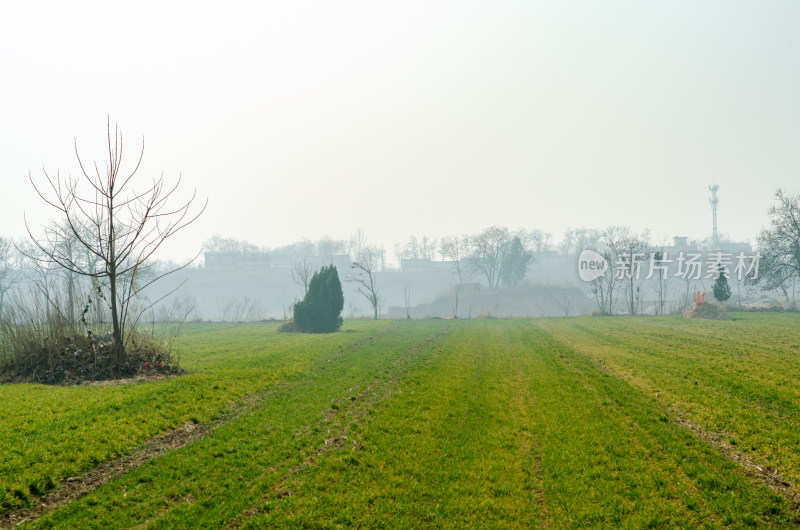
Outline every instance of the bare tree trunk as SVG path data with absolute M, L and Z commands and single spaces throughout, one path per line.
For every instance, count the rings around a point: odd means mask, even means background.
M 378 250 L 370 247 L 363 245 L 359 251 L 355 261 L 351 265 L 353 272 L 346 280 L 359 284 L 358 292 L 368 300 L 372 306 L 375 320 L 378 320 L 379 315 L 380 297 L 375 279 L 375 275 L 377 266 Z
M 71 326 L 75 326 L 75 306 L 74 293 L 75 289 L 74 282 L 74 274 L 71 272 L 67 272 L 67 301 L 68 305 L 67 312 L 67 316 L 69 320 Z
M 406 316 L 409 321 L 411 319 L 410 312 L 411 289 L 410 284 L 407 283 L 404 287 L 404 294 L 405 304 Z
M 112 320 L 114 345 L 115 349 L 118 353 L 122 353 L 124 351 L 123 342 L 123 336 L 118 312 L 117 301 L 116 273 L 112 270 L 109 274 L 111 305 L 111 316 Z
M 137 162 L 131 173 L 126 175 L 121 173 L 122 151 L 122 137 L 117 127 L 112 136 L 109 118 L 107 131 L 108 147 L 106 170 L 104 176 L 95 162 L 92 173 L 87 172 L 88 165 L 84 165 L 75 143 L 75 152 L 82 174 L 76 179 L 52 178 L 44 171 L 50 191 L 46 194 L 30 177 L 32 185 L 41 198 L 60 212 L 64 220 L 63 229 L 45 229 L 44 237 L 36 238 L 27 226 L 30 237 L 44 257 L 30 256 L 40 264 L 57 265 L 66 270 L 70 276 L 74 274 L 89 277 L 96 281 L 105 277 L 108 281 L 114 348 L 120 354 L 124 353 L 126 323 L 130 322 L 134 330 L 138 319 L 128 314 L 133 299 L 139 291 L 160 278 L 187 265 L 157 275 L 140 287 L 136 282 L 142 269 L 164 241 L 196 220 L 204 210 L 205 205 L 195 215 L 189 212 L 195 196 L 177 206 L 169 204 L 180 182 L 166 189 L 163 177 L 156 178 L 143 191 L 126 190 L 139 169 L 144 154 L 144 142 Z M 74 260 L 74 244 L 86 253 L 87 260 Z M 70 315 L 74 310 L 74 290 L 69 287 Z M 105 298 L 98 288 L 94 294 L 97 298 Z

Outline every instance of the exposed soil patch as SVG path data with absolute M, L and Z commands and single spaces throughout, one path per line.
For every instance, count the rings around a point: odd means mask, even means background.
M 82 497 L 139 467 L 148 461 L 159 457 L 171 451 L 180 449 L 206 436 L 224 424 L 255 408 L 271 397 L 291 390 L 291 386 L 281 382 L 264 391 L 245 397 L 243 402 L 237 405 L 230 411 L 214 421 L 202 424 L 186 424 L 168 433 L 150 440 L 127 455 L 104 463 L 80 476 L 67 478 L 53 490 L 33 500 L 34 506 L 0 514 L 0 529 L 10 529 L 24 523 L 33 521 L 41 516 Z M 164 379 L 176 375 L 153 372 L 128 378 L 99 381 L 86 381 L 79 384 L 90 386 L 121 385 Z M 380 333 L 359 338 L 343 348 L 340 355 L 358 348 L 362 344 L 387 334 L 389 329 Z
M 35 500 L 36 505 L 30 508 L 13 511 L 5 514 L 0 519 L 0 528 L 10 528 L 37 518 L 45 513 L 67 504 L 110 482 L 120 476 L 152 459 L 172 450 L 180 448 L 208 434 L 216 425 L 211 423 L 201 425 L 187 424 L 162 436 L 152 439 L 129 455 L 105 463 L 80 476 L 68 478 L 53 491 Z
M 731 437 L 721 433 L 707 431 L 678 415 L 677 423 L 689 429 L 699 437 L 711 443 L 728 458 L 740 465 L 748 476 L 757 480 L 783 496 L 788 501 L 790 510 L 797 515 L 796 522 L 800 522 L 800 494 L 794 484 L 776 470 L 769 467 L 763 467 L 759 465 L 745 453 L 729 443 Z
M 80 498 L 142 465 L 148 461 L 160 457 L 168 452 L 180 449 L 208 435 L 221 426 L 263 403 L 268 398 L 286 389 L 284 383 L 278 383 L 277 387 L 261 393 L 246 397 L 244 401 L 229 412 L 218 419 L 204 424 L 186 424 L 166 434 L 153 438 L 127 455 L 104 463 L 82 475 L 68 478 L 58 485 L 56 489 L 34 500 L 34 507 L 16 510 L 0 515 L 0 529 L 12 528 L 23 523 L 32 521 L 49 512 Z M 131 379 L 86 383 L 94 385 L 115 384 L 129 384 L 150 378 L 167 377 L 162 374 Z
M 258 507 L 270 498 L 279 499 L 292 496 L 296 493 L 288 485 L 289 479 L 315 465 L 320 458 L 331 451 L 342 449 L 348 446 L 354 451 L 358 446 L 358 440 L 348 438 L 350 428 L 362 419 L 380 403 L 385 401 L 395 394 L 402 379 L 408 372 L 409 368 L 403 368 L 401 364 L 421 351 L 427 351 L 431 345 L 441 340 L 448 332 L 441 331 L 417 342 L 405 355 L 392 364 L 399 369 L 387 379 L 378 379 L 372 382 L 366 390 L 342 404 L 341 408 L 326 411 L 318 423 L 318 427 L 327 426 L 328 433 L 333 433 L 303 461 L 290 468 L 256 504 L 245 510 L 237 517 L 229 522 L 225 529 L 238 529 L 262 510 Z
M 133 377 L 113 380 L 93 381 L 85 381 L 75 386 L 115 386 L 151 382 L 173 378 L 184 374 L 174 374 L 152 373 L 150 374 L 144 374 Z

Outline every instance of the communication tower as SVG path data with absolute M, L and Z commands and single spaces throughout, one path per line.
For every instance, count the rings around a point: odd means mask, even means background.
M 714 184 L 708 187 L 711 192 L 711 197 L 709 201 L 712 207 L 713 223 L 712 239 L 715 246 L 719 246 L 719 241 L 717 223 L 717 211 L 718 201 L 717 192 L 719 188 L 719 185 Z

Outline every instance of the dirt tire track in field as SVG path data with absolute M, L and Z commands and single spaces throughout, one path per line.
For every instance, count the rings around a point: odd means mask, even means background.
M 347 446 L 349 442 L 347 436 L 352 425 L 362 419 L 378 404 L 385 401 L 395 394 L 401 380 L 410 371 L 410 367 L 403 369 L 403 363 L 441 340 L 450 330 L 442 330 L 414 343 L 407 353 L 392 363 L 398 370 L 387 379 L 374 381 L 344 410 L 326 412 L 316 426 L 320 426 L 330 423 L 328 430 L 335 431 L 333 435 L 325 439 L 322 445 L 318 447 L 300 463 L 292 467 L 253 505 L 242 512 L 228 523 L 226 530 L 239 528 L 262 511 L 258 506 L 270 499 L 278 499 L 294 495 L 293 491 L 286 487 L 286 483 L 294 476 L 314 466 L 317 459 L 330 452 Z M 358 441 L 352 440 L 352 450 L 356 449 Z
M 794 522 L 800 524 L 800 494 L 794 484 L 775 470 L 768 467 L 763 468 L 746 454 L 725 441 L 727 437 L 723 434 L 705 430 L 678 414 L 675 422 L 691 431 L 700 438 L 710 443 L 722 453 L 725 457 L 734 462 L 744 469 L 746 475 L 765 485 L 782 496 L 787 500 L 790 510 L 795 516 Z
M 89 470 L 83 475 L 67 478 L 57 485 L 55 489 L 41 496 L 32 499 L 34 506 L 8 511 L 0 515 L 0 530 L 12 529 L 25 523 L 29 523 L 50 512 L 81 498 L 99 488 L 136 469 L 149 461 L 186 446 L 209 435 L 218 428 L 257 407 L 271 397 L 288 392 L 294 387 L 284 382 L 278 382 L 267 389 L 244 397 L 241 402 L 215 420 L 201 424 L 186 424 L 165 434 L 151 439 L 126 455 L 103 463 Z M 358 338 L 335 353 L 337 357 L 356 349 L 363 344 L 386 335 L 391 330 L 387 329 L 377 333 Z M 327 369 L 329 362 L 320 363 L 319 371 Z
M 32 521 L 45 514 L 78 499 L 147 462 L 169 451 L 181 448 L 196 440 L 205 436 L 214 429 L 215 424 L 205 424 L 199 425 L 187 424 L 164 435 L 152 439 L 129 455 L 106 462 L 80 476 L 68 478 L 54 490 L 34 500 L 35 506 L 9 512 L 0 517 L 0 528 L 12 528 L 21 524 Z
M 708 442 L 719 451 L 728 459 L 740 466 L 748 477 L 768 487 L 786 499 L 789 511 L 794 515 L 793 523 L 800 526 L 800 492 L 794 484 L 775 470 L 767 466 L 763 468 L 745 453 L 726 441 L 730 436 L 720 432 L 709 431 L 690 421 L 670 406 L 671 413 L 675 418 L 674 422 L 688 429 L 698 437 Z M 590 336 L 599 338 L 603 343 L 610 344 L 614 343 L 611 337 L 596 330 L 591 330 L 582 325 L 572 324 L 574 328 Z M 609 370 L 603 358 L 599 363 L 595 363 L 598 368 L 610 374 L 627 382 L 628 376 L 623 373 Z M 694 337 L 709 339 L 707 335 L 699 333 L 692 333 Z
M 244 401 L 217 419 L 203 424 L 186 424 L 168 433 L 151 439 L 127 455 L 105 462 L 89 470 L 83 475 L 67 478 L 52 491 L 34 499 L 34 506 L 11 511 L 0 515 L 0 529 L 13 528 L 27 522 L 31 522 L 43 515 L 82 497 L 148 462 L 165 454 L 182 448 L 210 434 L 222 425 L 244 414 L 279 391 L 271 387 L 269 391 L 245 397 Z M 284 387 L 283 383 L 276 384 Z

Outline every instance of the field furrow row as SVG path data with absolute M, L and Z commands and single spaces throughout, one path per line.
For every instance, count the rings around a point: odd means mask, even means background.
M 800 339 L 797 316 L 735 315 L 734 322 L 712 323 L 675 318 L 601 318 L 372 322 L 349 322 L 341 333 L 312 336 L 274 333 L 275 326 L 190 326 L 181 346 L 189 376 L 117 387 L 51 388 L 7 385 L 1 389 L 20 410 L 17 416 L 5 408 L 0 415 L 14 427 L 0 432 L 4 463 L 6 503 L 24 505 L 32 495 L 13 495 L 56 463 L 56 484 L 85 470 L 98 469 L 177 425 L 193 425 L 198 434 L 187 443 L 147 457 L 70 503 L 29 522 L 31 527 L 240 528 L 306 527 L 569 528 L 606 527 L 732 527 L 791 528 L 800 524 L 795 485 L 800 477 L 800 366 L 797 349 Z M 100 447 L 94 458 L 83 457 L 71 467 L 63 464 L 66 448 L 82 435 L 81 448 Z M 149 422 L 140 409 L 163 412 L 159 422 Z M 175 409 L 156 408 L 153 399 L 169 399 Z

